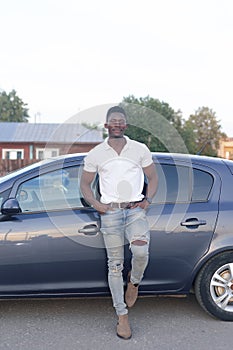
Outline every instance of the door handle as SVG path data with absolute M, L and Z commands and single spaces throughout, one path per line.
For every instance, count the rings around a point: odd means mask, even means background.
M 82 233 L 86 235 L 94 235 L 99 232 L 99 227 L 97 225 L 93 224 L 89 224 L 78 230 L 79 233 Z
M 186 221 L 182 222 L 181 221 L 181 226 L 185 226 L 191 228 L 195 228 L 201 225 L 206 225 L 206 220 L 199 220 L 195 218 L 191 218 L 193 219 L 187 219 Z

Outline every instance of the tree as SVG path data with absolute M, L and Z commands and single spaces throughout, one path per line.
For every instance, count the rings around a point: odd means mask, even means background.
M 136 104 L 150 109 L 160 114 L 179 130 L 181 128 L 182 124 L 182 120 L 181 111 L 179 110 L 175 112 L 169 105 L 169 104 L 163 101 L 162 102 L 149 96 L 137 98 L 132 95 L 127 96 L 129 97 L 123 97 L 123 102 L 127 103 Z
M 82 122 L 82 125 L 88 129 L 91 130 L 96 130 L 100 131 L 101 129 L 103 138 L 106 138 L 108 135 L 109 134 L 105 131 L 104 126 L 99 123 L 92 123 L 94 124 L 90 123 Z
M 226 138 L 226 134 L 221 131 L 221 126 L 218 121 L 216 117 L 216 113 L 211 109 L 207 107 L 199 107 L 195 112 L 195 114 L 191 115 L 188 119 L 184 124 L 183 130 L 183 134 L 184 140 L 190 153 L 197 154 L 204 154 L 210 156 L 217 156 L 217 151 L 219 147 L 219 142 L 221 138 Z
M 15 90 L 13 90 L 8 94 L 4 91 L 0 93 L 0 122 L 28 122 L 29 115 L 28 114 L 28 109 L 26 108 L 27 104 L 24 103 L 17 95 Z
M 129 125 L 126 134 L 131 138 L 144 143 L 148 146 L 151 151 L 178 152 L 187 153 L 187 149 L 180 134 L 182 131 L 182 117 L 180 111 L 175 111 L 170 107 L 168 103 L 149 97 L 151 96 L 137 98 L 130 94 L 128 97 L 124 97 L 121 104 L 126 110 L 127 114 L 129 117 Z

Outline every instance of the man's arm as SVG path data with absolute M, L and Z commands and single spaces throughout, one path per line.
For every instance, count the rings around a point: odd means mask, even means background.
M 154 163 L 149 166 L 144 168 L 143 169 L 144 173 L 146 176 L 148 180 L 148 183 L 146 196 L 150 198 L 153 198 L 156 193 L 158 184 L 158 178 Z
M 151 198 L 153 198 L 157 190 L 158 183 L 158 179 L 157 174 L 154 163 L 152 163 L 152 164 L 148 166 L 143 168 L 144 173 L 146 176 L 148 180 L 147 190 L 146 195 L 146 197 Z M 141 208 L 146 209 L 150 204 L 146 199 L 139 203 L 138 202 L 138 206 L 143 207 Z
M 95 177 L 96 173 L 94 172 L 90 172 L 83 170 L 80 183 L 81 191 L 83 195 L 85 200 L 93 207 L 98 211 L 101 213 L 105 213 L 106 211 L 110 209 L 109 206 L 109 205 L 101 203 L 95 198 L 93 192 L 91 188 L 91 185 Z

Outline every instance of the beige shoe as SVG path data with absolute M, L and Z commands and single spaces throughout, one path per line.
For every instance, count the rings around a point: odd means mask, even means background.
M 127 289 L 125 295 L 125 301 L 128 307 L 132 307 L 135 303 L 137 299 L 138 295 L 138 284 L 137 286 L 133 285 L 130 281 L 130 273 L 128 276 L 128 282 Z
M 117 336 L 121 338 L 126 340 L 131 338 L 132 335 L 128 319 L 128 314 L 124 314 L 126 315 L 119 315 L 119 317 L 117 325 Z

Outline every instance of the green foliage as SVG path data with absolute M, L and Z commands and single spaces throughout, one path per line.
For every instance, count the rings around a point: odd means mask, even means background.
M 201 107 L 196 111 L 194 115 L 190 115 L 189 119 L 184 123 L 183 130 L 183 137 L 188 149 L 190 153 L 197 154 L 204 154 L 210 156 L 217 156 L 217 151 L 219 147 L 219 143 L 220 139 L 226 138 L 226 134 L 221 131 L 221 126 L 218 120 L 217 120 L 215 112 L 207 107 Z
M 136 98 L 132 95 L 123 98 L 123 102 L 121 104 L 125 109 L 129 118 L 128 122 L 129 126 L 125 134 L 131 138 L 146 144 L 151 151 L 164 152 L 178 152 L 187 153 L 187 149 L 180 134 L 182 130 L 182 119 L 180 110 L 176 112 L 167 104 L 169 103 L 161 102 L 157 99 L 154 99 L 148 96 L 144 98 Z
M 176 112 L 170 107 L 168 103 L 161 102 L 148 96 L 144 98 L 136 98 L 132 95 L 123 98 L 122 106 L 125 108 L 129 117 L 129 126 L 125 134 L 131 138 L 144 143 L 149 147 L 151 151 L 179 152 L 184 153 L 199 154 L 211 156 L 217 156 L 217 152 L 220 140 L 226 138 L 226 134 L 221 131 L 221 126 L 214 111 L 207 107 L 201 107 L 185 121 L 182 117 L 180 110 Z
M 165 118 L 173 125 L 178 129 L 181 128 L 182 124 L 182 119 L 181 112 L 179 109 L 176 113 L 169 105 L 169 104 L 163 101 L 160 101 L 149 96 L 137 98 L 132 95 L 127 96 L 129 97 L 124 97 L 123 99 L 123 103 L 125 103 L 136 104 L 145 107 L 154 111 L 160 114 Z
M 82 125 L 88 129 L 91 130 L 101 130 L 102 132 L 103 138 L 106 138 L 108 135 L 105 128 L 98 123 L 91 124 L 91 123 L 82 122 Z
M 15 90 L 13 90 L 8 94 L 4 91 L 0 93 L 0 122 L 28 122 L 29 115 L 28 114 L 28 109 L 26 108 L 27 104 L 24 103 L 17 95 Z
M 97 123 L 92 124 L 90 123 L 82 122 L 81 124 L 88 129 L 93 130 L 98 130 L 99 128 L 99 124 Z

